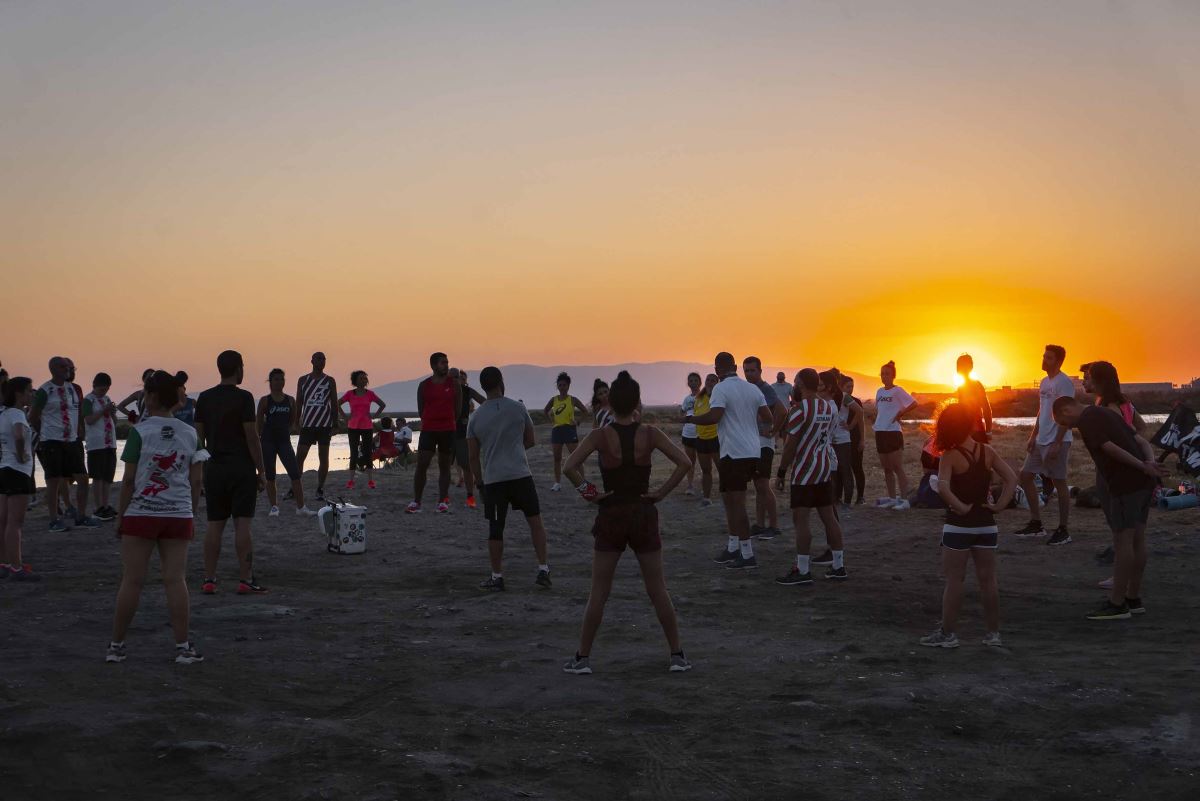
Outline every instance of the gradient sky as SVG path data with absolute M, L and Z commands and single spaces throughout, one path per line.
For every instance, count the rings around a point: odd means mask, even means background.
M 0 261 L 6 298 L 0 358 L 11 371 L 42 376 L 47 355 L 71 354 L 86 375 L 105 368 L 127 387 L 145 365 L 186 368 L 206 384 L 217 350 L 238 348 L 255 378 L 277 364 L 298 375 L 312 349 L 324 348 L 338 377 L 361 366 L 378 382 L 421 374 L 430 350 L 445 350 L 460 365 L 709 359 L 717 349 L 757 353 L 770 363 L 830 365 L 868 372 L 895 358 L 902 380 L 950 381 L 958 352 L 975 353 L 979 377 L 991 385 L 1036 381 L 1043 344 L 1065 344 L 1069 364 L 1108 357 L 1126 380 L 1186 380 L 1200 373 L 1200 47 L 1200 4 L 1189 2 L 702 3 L 0 2 Z

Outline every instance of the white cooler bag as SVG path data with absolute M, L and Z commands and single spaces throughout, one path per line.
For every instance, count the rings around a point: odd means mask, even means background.
M 322 530 L 328 538 L 328 552 L 341 554 L 359 554 L 366 550 L 367 533 L 366 518 L 367 508 L 346 503 L 328 505 L 318 511 L 318 520 Z

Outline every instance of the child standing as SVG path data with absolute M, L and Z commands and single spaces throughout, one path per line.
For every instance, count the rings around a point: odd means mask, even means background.
M 84 397 L 81 411 L 84 417 L 85 429 L 85 443 L 87 451 L 87 473 L 93 484 L 93 500 L 96 518 L 103 521 L 110 521 L 116 518 L 116 512 L 110 505 L 110 490 L 115 477 L 117 457 L 116 424 L 116 406 L 108 395 L 112 382 L 111 377 L 102 371 L 95 376 L 91 392 Z
M 994 514 L 1007 507 L 1015 490 L 1017 478 L 1011 467 L 989 446 L 974 439 L 977 419 L 967 405 L 957 403 L 946 406 L 936 420 L 935 445 L 942 452 L 938 472 L 938 491 L 947 506 L 942 538 L 942 561 L 946 582 L 943 598 L 942 622 L 937 630 L 919 641 L 926 647 L 957 648 L 956 624 L 962 601 L 965 571 L 968 560 L 973 559 L 981 595 L 987 632 L 982 644 L 997 647 L 1002 645 L 999 629 L 998 590 L 995 567 L 998 532 Z M 992 471 L 998 472 L 1004 482 L 1000 497 L 994 502 L 988 502 Z

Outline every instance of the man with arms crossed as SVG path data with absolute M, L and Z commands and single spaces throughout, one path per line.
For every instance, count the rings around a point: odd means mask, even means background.
M 721 379 L 711 393 L 710 411 L 694 418 L 692 422 L 698 425 L 717 424 L 720 453 L 718 464 L 719 487 L 725 509 L 729 533 L 727 544 L 713 561 L 734 569 L 755 569 L 757 565 L 750 536 L 750 525 L 745 506 L 746 489 L 755 472 L 761 457 L 760 424 L 772 424 L 773 418 L 762 391 L 737 376 L 736 362 L 731 354 L 722 351 L 715 358 L 715 372 Z
M 492 575 L 479 584 L 481 589 L 499 591 L 505 590 L 502 572 L 503 534 L 509 506 L 522 512 L 526 517 L 538 562 L 537 585 L 548 589 L 551 585 L 547 556 L 546 533 L 540 514 L 539 500 L 525 452 L 536 444 L 533 423 L 524 405 L 504 397 L 503 376 L 497 367 L 489 366 L 480 373 L 480 385 L 487 394 L 486 399 L 470 417 L 467 426 L 467 443 L 471 468 L 474 475 L 481 477 L 480 491 L 483 496 L 485 516 L 489 523 L 489 553 Z

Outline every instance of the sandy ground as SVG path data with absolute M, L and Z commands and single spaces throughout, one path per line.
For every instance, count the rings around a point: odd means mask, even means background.
M 534 558 L 522 519 L 510 521 L 506 594 L 482 594 L 475 586 L 486 573 L 486 525 L 455 490 L 455 514 L 404 516 L 412 472 L 383 472 L 378 490 L 349 493 L 371 507 L 369 551 L 358 557 L 328 555 L 314 524 L 288 516 L 255 521 L 256 564 L 269 596 L 237 597 L 231 539 L 222 558 L 220 595 L 199 595 L 200 543 L 192 548 L 193 632 L 208 660 L 202 665 L 175 666 L 161 587 L 149 584 L 129 638 L 130 660 L 118 666 L 103 661 L 120 567 L 110 525 L 100 533 L 46 534 L 44 512 L 29 520 L 26 557 L 47 579 L 40 585 L 0 584 L 0 773 L 3 799 L 444 799 L 1103 798 L 1200 798 L 1200 633 L 1195 580 L 1200 563 L 1200 513 L 1154 514 L 1144 616 L 1127 622 L 1090 623 L 1082 615 L 1102 597 L 1095 582 L 1108 574 L 1093 558 L 1108 538 L 1099 510 L 1072 510 L 1074 544 L 1061 548 L 1003 535 L 1000 567 L 1004 649 L 984 649 L 978 601 L 971 582 L 957 652 L 918 647 L 940 614 L 939 512 L 853 509 L 846 518 L 848 583 L 795 588 L 772 583 L 792 561 L 790 535 L 755 546 L 762 570 L 729 572 L 710 562 L 725 535 L 719 503 L 706 510 L 680 492 L 662 504 L 667 573 L 693 672 L 668 674 L 667 650 L 630 556 L 623 560 L 588 678 L 564 675 L 559 667 L 574 650 L 589 583 L 591 509 L 570 492 L 549 493 L 549 446 L 532 451 L 550 538 L 553 590 L 534 588 Z M 869 453 L 868 496 L 880 495 L 880 473 Z M 1024 512 L 1009 512 L 1001 525 L 1010 532 L 1024 522 Z M 1015 459 L 1021 435 L 1013 433 L 1000 446 Z M 1075 449 L 1076 476 L 1091 463 Z M 917 439 L 910 436 L 909 461 L 916 469 Z

